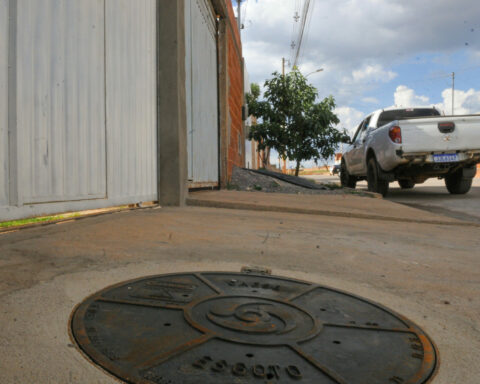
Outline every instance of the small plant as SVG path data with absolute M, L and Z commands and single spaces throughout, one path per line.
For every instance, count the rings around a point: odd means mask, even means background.
M 54 221 L 59 220 L 81 216 L 81 213 L 66 213 L 68 214 L 53 215 L 51 216 L 37 217 L 25 219 L 9 221 L 4 222 L 0 222 L 0 228 L 7 228 L 20 226 L 38 223 Z
M 235 190 L 239 191 L 240 189 L 240 188 L 237 184 L 227 183 L 227 190 Z
M 280 186 L 276 181 L 272 181 L 270 184 L 270 187 L 273 188 L 278 188 Z
M 380 197 L 381 199 L 381 195 L 365 191 L 358 190 L 354 189 L 344 189 L 344 193 L 347 194 L 355 195 L 361 197 L 378 198 Z
M 262 187 L 260 185 L 254 184 L 253 187 L 254 190 L 261 191 L 262 189 Z
M 322 185 L 324 186 L 330 190 L 342 189 L 341 185 L 336 183 L 327 183 Z

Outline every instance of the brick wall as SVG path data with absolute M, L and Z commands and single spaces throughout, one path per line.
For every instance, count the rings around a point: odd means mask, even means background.
M 242 119 L 242 106 L 244 102 L 243 77 L 243 66 L 241 42 L 234 14 L 231 0 L 227 0 L 228 17 L 227 36 L 227 67 L 228 107 L 227 132 L 227 180 L 230 180 L 233 168 L 235 166 L 243 167 L 245 164 L 245 144 L 244 125 Z

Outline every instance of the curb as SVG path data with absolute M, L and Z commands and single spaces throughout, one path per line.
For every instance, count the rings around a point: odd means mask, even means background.
M 246 203 L 205 200 L 193 198 L 187 198 L 186 203 L 189 206 L 230 209 L 262 211 L 267 212 L 276 212 L 293 213 L 335 217 L 352 218 L 382 221 L 408 223 L 413 223 L 435 225 L 457 226 L 466 227 L 480 227 L 480 224 L 469 222 L 457 222 L 437 220 L 422 220 L 403 218 L 399 218 L 377 215 L 321 210 L 285 207 L 281 206 L 261 205 Z
M 346 187 L 342 187 L 342 188 L 346 194 L 362 197 L 366 197 L 373 198 L 383 199 L 382 195 L 378 193 L 365 190 L 354 189 Z

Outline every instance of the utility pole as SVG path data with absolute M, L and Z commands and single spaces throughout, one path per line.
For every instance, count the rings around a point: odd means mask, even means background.
M 452 72 L 452 115 L 454 115 L 454 91 L 455 85 L 454 87 L 455 81 L 455 74 L 456 73 Z
M 237 18 L 238 30 L 240 34 L 241 32 L 241 0 L 237 0 Z
M 286 160 L 285 158 L 284 160 L 282 156 L 282 161 L 281 160 L 282 165 L 281 169 L 282 173 L 286 174 Z M 286 58 L 282 57 L 282 73 L 283 79 L 285 76 L 285 59 Z

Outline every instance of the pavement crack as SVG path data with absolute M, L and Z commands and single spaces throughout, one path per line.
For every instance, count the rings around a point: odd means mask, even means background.
M 269 233 L 267 230 L 267 233 L 263 241 L 262 240 L 262 244 L 264 244 L 268 241 L 269 237 Z

